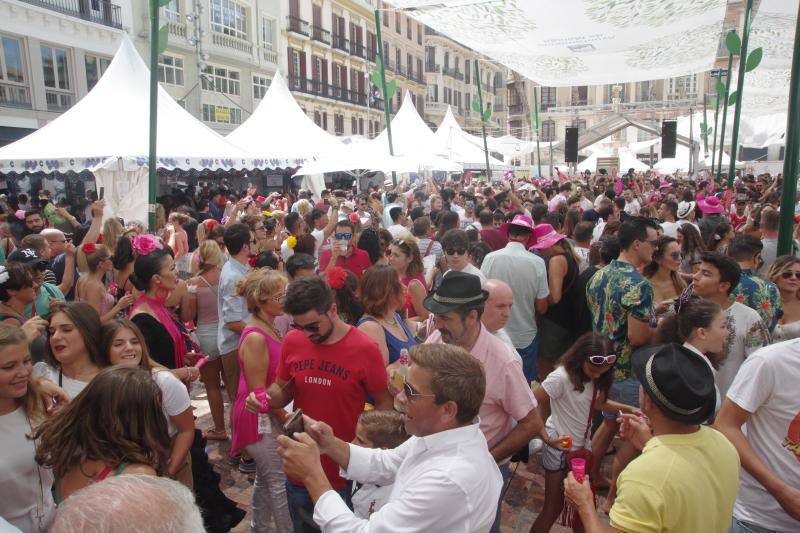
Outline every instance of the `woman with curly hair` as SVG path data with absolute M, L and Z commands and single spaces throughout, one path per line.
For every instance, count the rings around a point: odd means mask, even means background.
M 58 504 L 73 493 L 94 482 L 100 482 L 107 477 L 125 474 L 139 474 L 160 475 L 166 473 L 170 442 L 166 420 L 162 412 L 162 396 L 160 390 L 148 371 L 139 368 L 111 367 L 101 371 L 76 398 L 50 419 L 46 420 L 34 431 L 33 438 L 39 441 L 35 458 L 41 466 L 51 468 L 56 479 L 53 494 Z

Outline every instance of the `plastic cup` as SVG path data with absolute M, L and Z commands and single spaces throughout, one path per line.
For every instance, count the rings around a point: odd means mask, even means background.
M 581 458 L 573 458 L 570 462 L 571 469 L 575 478 L 579 483 L 583 483 L 585 475 L 586 464 L 586 460 Z

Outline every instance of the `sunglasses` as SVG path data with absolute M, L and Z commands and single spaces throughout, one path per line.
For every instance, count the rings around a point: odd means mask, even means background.
M 464 248 L 449 248 L 445 250 L 446 255 L 465 255 L 468 251 Z
M 311 333 L 318 333 L 320 329 L 320 322 L 314 322 L 305 326 L 294 323 L 290 323 L 290 328 L 302 331 L 307 331 Z
M 435 397 L 435 394 L 427 394 L 415 392 L 413 388 L 408 383 L 404 376 L 403 385 L 403 392 L 409 402 L 414 401 L 415 398 L 422 397 Z
M 795 278 L 800 279 L 800 272 L 792 271 L 787 271 L 780 274 L 783 279 L 790 279 L 794 277 Z
M 351 233 L 347 232 L 349 233 L 335 233 L 334 235 L 337 240 L 350 240 L 351 238 Z
M 610 354 L 612 355 L 604 356 L 598 355 L 590 356 L 587 358 L 590 363 L 598 366 L 605 365 L 609 365 L 614 364 L 618 357 L 614 354 Z

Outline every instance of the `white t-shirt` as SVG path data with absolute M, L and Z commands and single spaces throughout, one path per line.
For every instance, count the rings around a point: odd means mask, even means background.
M 391 224 L 387 229 L 392 235 L 393 238 L 398 238 L 401 233 L 408 230 L 407 229 L 407 228 L 399 224 Z
M 315 229 L 311 233 L 315 240 L 315 257 L 319 257 L 320 251 L 325 241 L 324 230 L 320 230 Z
M 481 280 L 482 284 L 486 282 L 487 278 L 484 273 L 480 272 L 482 271 L 476 267 L 472 263 L 468 263 L 460 272 L 471 274 L 478 276 Z
M 800 339 L 794 339 L 758 350 L 749 356 L 743 364 L 726 397 L 752 415 L 746 425 L 746 437 L 757 455 L 773 474 L 792 487 L 800 487 L 800 454 L 797 450 L 800 443 L 800 396 L 797 391 L 800 380 Z M 740 485 L 733 513 L 737 519 L 754 524 L 766 529 L 787 532 L 800 530 L 800 523 L 789 516 L 759 482 L 742 468 L 740 474 Z
M 564 367 L 559 365 L 554 371 L 549 374 L 541 385 L 550 397 L 551 414 L 547 421 L 547 426 L 560 435 L 565 434 L 570 436 L 573 441 L 573 450 L 583 447 L 591 405 L 591 401 L 594 389 L 594 382 L 585 382 L 583 392 L 576 391 Z
M 172 437 L 179 431 L 170 418 L 180 414 L 187 410 L 191 405 L 190 398 L 186 386 L 168 370 L 158 370 L 153 372 L 153 376 L 154 380 L 162 392 L 162 407 L 168 424 L 169 436 Z
M 727 340 L 727 355 L 719 370 L 716 378 L 720 393 L 724 397 L 732 383 L 741 365 L 749 355 L 758 349 L 769 344 L 769 334 L 759 314 L 751 308 L 739 302 L 734 302 L 725 312 L 729 334 Z
M 294 255 L 294 249 L 289 247 L 286 240 L 284 240 L 281 245 L 280 249 L 280 253 L 282 258 L 285 263 L 288 259 Z
M 639 201 L 634 198 L 630 202 L 626 202 L 624 209 L 625 212 L 632 216 L 638 216 L 641 209 L 641 205 Z
M 604 230 L 606 225 L 606 221 L 602 219 L 598 219 L 598 220 L 593 229 L 592 242 L 595 242 L 599 240 Z
M 46 378 L 62 388 L 66 392 L 70 399 L 74 399 L 89 383 L 81 381 L 72 379 L 62 374 L 59 369 L 54 368 L 44 362 L 37 362 L 33 368 L 33 376 Z
M 663 222 L 660 224 L 663 231 L 664 235 L 674 238 L 677 238 L 677 229 L 682 225 L 678 222 Z

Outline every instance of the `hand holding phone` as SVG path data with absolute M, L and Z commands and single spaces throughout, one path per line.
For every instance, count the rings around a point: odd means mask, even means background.
M 304 432 L 304 426 L 302 413 L 302 409 L 298 408 L 289 418 L 283 427 L 285 435 L 293 439 L 295 433 L 300 433 Z

